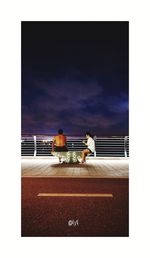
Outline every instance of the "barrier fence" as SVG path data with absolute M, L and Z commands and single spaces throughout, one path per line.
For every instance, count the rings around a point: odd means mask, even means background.
M 129 157 L 129 136 L 113 136 L 109 137 L 97 137 L 95 141 L 96 148 L 96 152 L 93 154 L 91 154 L 91 158 L 92 156 L 99 157 Z M 53 137 L 51 136 L 39 136 L 33 135 L 35 136 L 22 136 L 21 141 L 21 156 L 52 156 L 51 152 L 52 150 L 52 143 Z M 82 137 L 67 137 L 67 146 L 69 151 L 80 151 L 86 148 L 84 144 L 81 142 L 86 139 Z

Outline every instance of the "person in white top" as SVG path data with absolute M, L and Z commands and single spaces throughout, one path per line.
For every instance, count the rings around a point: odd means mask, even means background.
M 83 143 L 88 147 L 82 151 L 82 158 L 81 163 L 85 163 L 86 161 L 86 156 L 91 153 L 94 153 L 95 151 L 95 142 L 92 137 L 90 133 L 88 132 L 86 132 L 86 135 L 87 141 L 83 141 Z

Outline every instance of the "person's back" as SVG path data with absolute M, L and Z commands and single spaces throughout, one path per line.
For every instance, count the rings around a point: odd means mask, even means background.
M 95 152 L 95 142 L 93 138 L 91 137 L 89 137 L 87 141 L 87 145 L 89 150 L 93 153 Z
M 55 145 L 59 147 L 62 147 L 66 145 L 66 136 L 62 134 L 58 134 L 58 135 L 54 137 Z
M 55 150 L 57 152 L 61 152 L 68 151 L 67 147 L 66 144 L 67 146 L 67 141 L 66 137 L 63 133 L 63 130 L 61 129 L 58 130 L 58 135 L 54 137 L 52 145 L 52 151 Z

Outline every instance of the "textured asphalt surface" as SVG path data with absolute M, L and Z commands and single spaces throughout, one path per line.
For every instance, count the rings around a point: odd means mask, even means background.
M 21 233 L 22 236 L 36 236 L 34 237 L 43 236 L 128 236 L 129 232 L 128 227 L 128 179 L 110 178 L 108 179 L 100 178 L 37 178 L 22 178 L 22 198 L 21 202 L 22 206 Z M 36 196 L 40 193 L 108 193 L 113 194 L 113 198 L 103 197 L 42 197 Z

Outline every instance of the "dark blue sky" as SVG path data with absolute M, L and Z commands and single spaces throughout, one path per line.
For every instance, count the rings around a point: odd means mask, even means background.
M 128 135 L 128 22 L 22 22 L 22 133 L 43 134 L 55 134 L 59 128 L 63 128 L 66 134 L 71 135 L 82 135 L 85 131 L 90 130 L 92 134 L 99 136 L 104 135 Z

